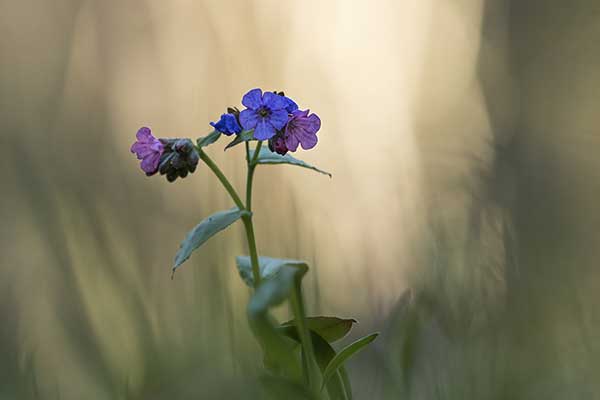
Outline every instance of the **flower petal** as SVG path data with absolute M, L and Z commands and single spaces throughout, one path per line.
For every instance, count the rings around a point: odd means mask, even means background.
M 315 114 L 311 114 L 311 115 L 307 117 L 299 118 L 294 119 L 295 126 L 303 129 L 309 132 L 315 133 L 319 130 L 321 126 L 321 122 L 319 117 Z
M 260 107 L 263 103 L 262 96 L 262 89 L 256 88 L 251 90 L 244 95 L 242 99 L 242 104 L 246 107 L 252 109 L 256 109 Z
M 156 172 L 158 168 L 158 164 L 160 159 L 160 153 L 155 153 L 143 159 L 141 163 L 141 169 L 148 174 Z
M 284 109 L 287 107 L 288 103 L 285 98 L 286 97 L 270 92 L 266 92 L 263 96 L 263 104 L 267 107 L 272 111 Z
M 266 119 L 262 119 L 257 125 L 254 131 L 254 138 L 258 140 L 266 140 L 274 136 L 275 134 L 275 129 Z
M 293 100 L 288 97 L 284 96 L 284 98 L 287 104 L 285 110 L 289 113 L 291 113 L 297 110 L 298 110 L 298 106 Z
M 287 129 L 284 135 L 285 143 L 286 146 L 289 151 L 296 151 L 298 146 L 299 142 L 295 135 Z
M 280 109 L 282 110 L 276 110 L 271 112 L 270 116 L 268 117 L 270 122 L 273 126 L 275 129 L 280 130 L 287 124 L 288 120 L 288 114 L 286 110 L 284 109 Z
M 136 134 L 136 138 L 141 142 L 150 142 L 154 139 L 155 139 L 151 133 L 151 129 L 147 127 L 143 127 L 138 130 Z
M 316 146 L 316 145 L 318 141 L 317 135 L 314 133 L 309 133 L 305 131 L 300 135 L 296 135 L 299 141 L 301 146 L 304 150 L 308 150 Z
M 259 122 L 259 118 L 258 114 L 254 111 L 250 109 L 245 109 L 247 110 L 243 110 L 240 114 L 240 122 L 243 128 L 246 130 L 254 129 L 258 123 Z

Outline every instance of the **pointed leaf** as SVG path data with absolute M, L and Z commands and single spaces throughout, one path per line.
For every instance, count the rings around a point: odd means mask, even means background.
M 283 266 L 288 265 L 305 266 L 307 267 L 304 261 L 288 259 L 281 259 L 269 257 L 259 257 L 259 265 L 261 278 L 265 279 L 270 277 L 277 273 Z M 250 256 L 237 256 L 236 261 L 240 276 L 249 287 L 254 288 L 254 282 Z
M 206 136 L 197 139 L 197 145 L 200 147 L 205 147 L 215 142 L 220 138 L 221 134 L 219 131 L 215 130 Z
M 190 257 L 191 253 L 213 236 L 220 231 L 226 228 L 234 222 L 246 215 L 251 215 L 248 211 L 239 209 L 236 206 L 232 209 L 215 213 L 201 222 L 191 230 L 181 244 L 174 261 L 173 272 L 184 262 Z
M 327 388 L 329 396 L 332 400 L 352 400 L 352 392 L 349 380 L 346 371 L 342 365 L 327 384 Z M 336 355 L 335 349 L 322 337 L 313 331 L 311 331 L 311 340 L 313 345 L 316 361 L 322 373 L 324 372 L 327 366 Z M 288 326 L 281 330 L 286 336 L 300 343 L 297 330 L 293 327 Z
M 308 317 L 305 319 L 309 329 L 317 334 L 328 342 L 331 343 L 343 338 L 351 330 L 353 323 L 358 322 L 354 319 L 344 319 L 336 317 L 324 316 L 317 316 L 315 317 Z M 294 320 L 292 320 L 281 324 L 281 328 L 294 327 Z
M 253 129 L 251 130 L 245 130 L 236 135 L 234 139 L 226 146 L 224 150 L 226 150 L 237 145 L 254 139 L 254 131 Z
M 373 333 L 358 340 L 349 345 L 340 351 L 330 362 L 327 366 L 323 375 L 323 380 L 322 387 L 327 384 L 327 383 L 344 363 L 346 361 L 352 356 L 361 350 L 370 343 L 375 340 L 379 333 Z
M 261 147 L 256 164 L 289 164 L 298 166 L 316 171 L 323 174 L 327 175 L 331 178 L 332 177 L 331 173 L 324 171 L 306 163 L 303 161 L 292 157 L 289 153 L 283 156 L 279 154 L 272 151 L 265 147 Z

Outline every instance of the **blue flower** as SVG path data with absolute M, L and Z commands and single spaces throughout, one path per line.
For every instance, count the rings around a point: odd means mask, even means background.
M 286 111 L 290 114 L 297 110 L 298 110 L 299 107 L 298 106 L 293 100 L 281 94 L 281 96 L 283 96 L 287 104 L 286 107 Z
M 242 129 L 239 124 L 235 115 L 230 113 L 222 114 L 222 115 L 219 121 L 215 123 L 210 121 L 210 125 L 214 127 L 218 131 L 226 135 L 236 134 L 240 133 Z
M 286 97 L 270 92 L 262 93 L 262 90 L 257 88 L 250 91 L 243 96 L 242 103 L 247 108 L 240 113 L 240 123 L 245 130 L 249 130 L 254 129 L 254 138 L 258 140 L 266 140 L 274 136 L 277 130 L 282 130 L 288 121 L 288 112 L 285 108 L 290 107 L 289 101 L 286 101 Z

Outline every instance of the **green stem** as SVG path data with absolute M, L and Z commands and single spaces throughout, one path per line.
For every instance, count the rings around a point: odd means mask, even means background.
M 260 283 L 260 273 L 257 249 L 253 226 L 252 219 L 252 214 L 242 217 L 242 219 L 246 233 L 252 266 L 254 282 L 256 288 Z M 220 169 L 212 160 L 201 148 L 197 148 L 200 158 L 213 172 L 222 184 L 240 210 L 245 210 L 252 211 L 247 207 L 245 207 L 241 199 L 229 181 Z M 250 182 L 250 194 L 251 192 L 251 180 Z
M 262 141 L 259 141 L 254 151 L 252 159 L 250 159 L 250 153 L 248 145 L 248 142 L 246 142 L 247 150 L 247 155 L 248 171 L 247 176 L 246 197 L 246 201 L 247 209 L 251 212 L 252 198 L 252 189 L 254 172 L 256 167 L 256 161 L 258 157 L 258 154 L 262 145 Z
M 254 281 L 257 288 L 260 283 L 260 269 L 252 218 L 252 214 L 251 214 L 243 219 L 246 230 L 247 239 L 249 248 Z M 259 141 L 251 161 L 250 156 L 249 144 L 246 141 L 246 155 L 248 167 L 246 189 L 246 209 L 251 212 L 252 210 L 252 192 L 254 171 L 256 166 L 255 161 L 256 161 L 258 152 L 263 142 Z
M 209 168 L 210 168 L 220 181 L 233 200 L 236 205 L 240 210 L 244 210 L 245 208 L 243 203 L 239 196 L 231 184 L 219 168 L 201 148 L 198 148 L 198 152 L 201 160 L 203 160 Z
M 257 288 L 260 284 L 261 279 L 260 275 L 259 262 L 256 243 L 254 232 L 252 218 L 252 214 L 242 217 L 243 222 L 245 227 L 250 256 L 252 268 L 254 284 L 254 287 Z
M 303 367 L 305 370 L 305 377 L 311 390 L 315 395 L 319 396 L 320 390 L 321 380 L 319 368 L 316 362 L 312 341 L 308 327 L 306 323 L 306 317 L 301 285 L 301 281 L 297 280 L 294 285 L 294 289 L 290 299 L 291 304 L 297 331 L 299 336 L 304 353 L 304 359 Z

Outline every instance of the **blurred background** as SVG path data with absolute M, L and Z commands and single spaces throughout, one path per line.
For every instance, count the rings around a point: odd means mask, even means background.
M 355 317 L 361 321 L 346 342 L 372 331 L 383 332 L 374 347 L 354 358 L 348 366 L 357 399 L 600 399 L 600 325 L 598 257 L 600 253 L 600 167 L 597 105 L 600 91 L 600 2 L 593 0 L 377 0 L 286 1 L 152 0 L 0 0 L 0 109 L 2 190 L 0 200 L 0 399 L 219 399 L 262 398 L 256 378 L 261 374 L 261 353 L 247 326 L 244 306 L 249 294 L 236 273 L 233 256 L 247 253 L 241 225 L 213 238 L 170 280 L 170 264 L 184 234 L 207 214 L 232 206 L 230 200 L 206 167 L 174 185 L 159 177 L 145 178 L 129 148 L 139 127 L 146 125 L 159 137 L 204 136 L 227 106 L 238 106 L 243 93 L 254 87 L 282 91 L 322 117 L 318 148 L 296 156 L 333 173 L 333 179 L 292 167 L 260 167 L 256 174 L 254 204 L 260 254 L 305 259 L 312 265 L 306 283 L 309 313 Z M 221 142 L 208 150 L 240 189 L 245 182 L 243 146 L 224 154 Z

